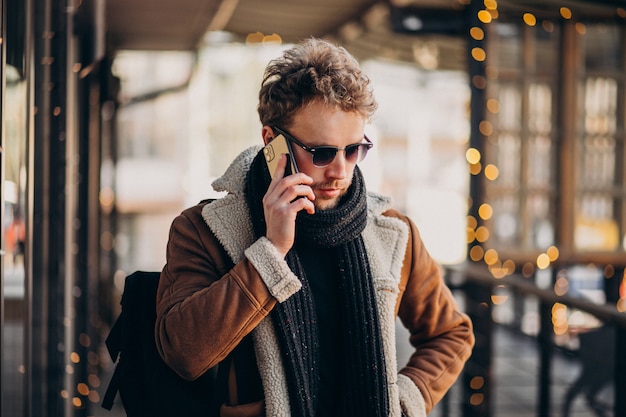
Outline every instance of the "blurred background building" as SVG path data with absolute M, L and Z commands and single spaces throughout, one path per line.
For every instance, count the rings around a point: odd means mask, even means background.
M 185 0 L 82 0 L 2 0 L 1 185 L 2 264 L 0 268 L 1 416 L 78 416 L 109 415 L 98 406 L 112 365 L 102 343 L 118 313 L 125 276 L 135 270 L 161 270 L 170 222 L 182 209 L 214 194 L 211 183 L 243 148 L 260 142 L 261 127 L 255 108 L 264 66 L 292 43 L 310 36 L 322 36 L 347 48 L 359 59 L 373 83 L 380 109 L 366 130 L 377 146 L 362 164 L 370 189 L 391 195 L 397 207 L 414 218 L 432 255 L 441 263 L 460 303 L 474 320 L 478 344 L 462 378 L 435 412 L 439 416 L 626 416 L 626 368 L 626 165 L 626 1 L 600 0 L 371 0 L 321 1 Z

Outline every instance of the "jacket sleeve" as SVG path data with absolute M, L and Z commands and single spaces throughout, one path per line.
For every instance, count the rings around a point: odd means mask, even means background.
M 157 295 L 157 313 L 155 331 L 157 349 L 165 362 L 183 378 L 193 380 L 224 359 L 269 313 L 277 302 L 299 289 L 296 276 L 291 276 L 285 261 L 280 258 L 267 239 L 261 238 L 247 249 L 248 256 L 244 256 L 241 261 L 234 265 L 204 221 L 201 214 L 201 205 L 185 211 L 175 218 L 171 226 L 166 256 L 167 263 L 161 273 Z M 259 269 L 250 259 L 263 259 L 268 266 Z M 264 274 L 258 270 L 264 268 L 269 271 Z
M 408 218 L 401 216 L 410 228 L 409 240 L 403 268 L 401 287 L 405 286 L 399 303 L 398 314 L 402 322 L 409 332 L 410 342 L 415 349 L 405 367 L 400 370 L 399 381 L 402 408 L 411 416 L 423 415 L 420 404 L 413 399 L 421 393 L 426 408 L 425 412 L 429 413 L 456 381 L 471 353 L 474 343 L 473 327 L 469 317 L 460 310 L 450 290 L 444 282 L 440 267 L 429 255 L 414 223 Z M 419 390 L 419 394 L 414 392 L 414 386 Z

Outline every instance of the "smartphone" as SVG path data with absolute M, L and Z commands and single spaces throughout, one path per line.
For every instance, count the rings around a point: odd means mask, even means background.
M 285 173 L 285 176 L 297 173 L 298 171 L 293 155 L 290 142 L 281 134 L 280 134 L 263 148 L 263 151 L 268 168 L 272 179 L 274 178 L 276 167 L 281 154 L 287 154 L 288 162 Z

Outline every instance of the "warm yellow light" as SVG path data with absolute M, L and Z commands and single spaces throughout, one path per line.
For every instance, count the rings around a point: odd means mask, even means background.
M 474 39 L 480 41 L 484 39 L 484 32 L 481 28 L 477 27 L 472 27 L 470 30 L 470 36 Z
M 552 312 L 552 319 L 553 323 L 556 322 L 560 321 L 566 318 L 567 310 L 567 306 L 561 303 L 554 303 L 551 310 Z
M 90 374 L 88 377 L 88 381 L 91 386 L 96 387 L 96 388 L 100 386 L 100 380 L 97 374 Z
M 469 254 L 471 260 L 476 262 L 482 259 L 484 254 L 483 248 L 482 247 L 477 245 L 472 247 Z
M 617 307 L 618 312 L 622 312 L 620 313 L 626 312 L 626 299 L 622 298 L 620 298 L 617 303 L 616 309 Z
M 493 132 L 493 128 L 492 124 L 488 121 L 482 120 L 479 124 L 479 131 L 485 136 L 490 136 Z
M 522 273 L 524 277 L 528 278 L 532 276 L 534 274 L 535 270 L 534 264 L 530 262 L 526 262 L 523 266 L 522 269 Z
M 485 50 L 479 47 L 475 47 L 471 49 L 471 54 L 474 60 L 481 62 L 482 62 L 486 59 L 486 55 Z
M 89 336 L 85 333 L 81 333 L 79 336 L 79 342 L 82 346 L 87 347 L 89 347 L 91 343 L 91 340 Z
M 91 390 L 89 393 L 88 397 L 91 402 L 94 403 L 100 403 L 100 398 L 98 392 L 94 390 Z
M 559 249 L 555 246 L 550 246 L 546 251 L 546 253 L 550 261 L 551 262 L 555 262 L 559 257 Z
M 78 408 L 82 406 L 82 400 L 78 397 L 74 397 L 72 400 L 74 407 Z
M 89 390 L 88 386 L 84 383 L 79 383 L 77 386 L 77 390 L 80 394 L 85 396 L 88 395 L 90 390 Z
M 486 107 L 487 105 L 487 110 L 495 114 L 499 113 L 500 108 L 500 104 L 498 100 L 496 99 L 492 98 L 487 100 Z
M 470 382 L 470 388 L 476 390 L 481 389 L 484 385 L 484 378 L 479 376 L 476 376 L 472 378 Z
M 584 23 L 578 22 L 577 22 L 575 26 L 576 32 L 581 35 L 585 35 L 586 33 L 586 26 Z
M 487 220 L 491 218 L 493 214 L 493 210 L 491 206 L 487 203 L 484 203 L 479 207 L 478 212 L 479 216 L 484 220 Z
M 469 168 L 470 174 L 475 175 L 476 175 L 480 174 L 482 167 L 483 166 L 479 163 L 475 164 L 470 164 Z
M 466 238 L 467 244 L 469 244 L 473 242 L 476 238 L 476 234 L 474 229 L 469 227 L 466 230 Z
M 523 21 L 529 26 L 535 26 L 537 22 L 536 19 L 536 18 L 533 14 L 529 13 L 524 13 L 523 17 Z
M 475 236 L 476 240 L 481 243 L 486 242 L 489 238 L 489 230 L 484 226 L 480 226 L 480 227 L 476 229 Z
M 491 266 L 490 264 L 488 268 L 494 278 L 499 279 L 503 278 L 507 275 L 507 271 L 502 267 L 502 263 L 499 260 Z
M 561 7 L 560 10 L 560 15 L 565 19 L 571 19 L 572 17 L 572 13 L 570 9 L 566 7 Z
M 481 158 L 481 154 L 479 150 L 475 148 L 469 148 L 466 152 L 466 160 L 471 164 L 476 164 L 480 162 Z
M 492 303 L 495 305 L 501 305 L 505 303 L 508 299 L 509 297 L 505 295 L 492 295 L 491 298 Z
M 478 89 L 485 89 L 487 84 L 485 77 L 484 77 L 480 75 L 474 75 L 472 78 L 472 84 Z
M 536 263 L 538 268 L 543 270 L 544 269 L 548 268 L 550 265 L 550 259 L 547 254 L 543 253 L 537 257 Z
M 510 260 L 506 260 L 503 264 L 503 268 L 506 272 L 507 275 L 509 275 L 515 272 L 516 266 L 514 261 L 509 259 Z
M 475 217 L 473 216 L 467 216 L 467 224 L 469 228 L 475 229 L 477 226 L 477 221 Z
M 263 38 L 262 42 L 265 43 L 275 43 L 282 44 L 282 39 L 279 34 L 274 33 L 271 35 L 265 35 Z
M 264 38 L 264 37 L 263 33 L 259 32 L 255 32 L 253 33 L 249 33 L 246 37 L 245 41 L 247 44 L 256 43 L 262 43 Z
M 497 8 L 497 2 L 494 0 L 484 0 L 484 4 L 486 9 L 491 10 L 496 10 Z
M 477 14 L 478 19 L 483 23 L 487 24 L 491 22 L 492 20 L 492 16 L 490 12 L 486 10 L 480 10 Z
M 554 333 L 557 335 L 563 335 L 567 333 L 569 328 L 569 325 L 566 323 L 564 323 L 558 326 L 554 326 Z
M 70 355 L 70 360 L 74 363 L 79 363 L 80 361 L 80 357 L 78 353 L 74 352 L 73 351 Z
M 559 277 L 556 281 L 554 285 L 554 291 L 556 295 L 561 296 L 566 295 L 569 289 L 569 284 L 568 280 L 564 277 Z
M 493 181 L 499 176 L 499 172 L 498 168 L 494 165 L 492 164 L 488 164 L 485 168 L 484 172 L 487 179 Z
M 497 251 L 493 249 L 490 249 L 485 252 L 484 259 L 486 264 L 489 265 L 494 265 L 497 261 L 498 263 L 498 255 Z
M 476 406 L 477 406 L 483 403 L 484 401 L 484 394 L 480 393 L 475 393 L 471 395 L 470 400 L 470 404 Z
M 552 323 L 554 327 L 555 334 L 563 334 L 567 331 L 568 325 L 568 310 L 566 306 L 559 303 L 555 303 L 552 309 Z

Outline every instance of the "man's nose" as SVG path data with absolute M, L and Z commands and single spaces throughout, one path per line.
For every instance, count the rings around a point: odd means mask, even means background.
M 336 179 L 343 179 L 347 177 L 348 162 L 346 159 L 346 155 L 345 150 L 339 150 L 336 155 L 332 162 L 326 168 L 327 176 Z

